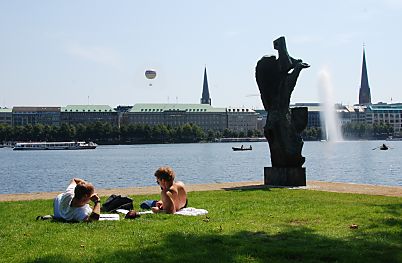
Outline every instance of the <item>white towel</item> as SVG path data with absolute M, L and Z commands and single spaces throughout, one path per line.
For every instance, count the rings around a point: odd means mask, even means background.
M 119 214 L 100 214 L 99 222 L 100 221 L 102 221 L 107 220 L 107 221 L 111 220 L 115 221 L 113 220 L 120 220 Z
M 138 215 L 149 214 L 153 214 L 153 212 L 151 211 L 138 211 L 137 213 Z M 125 215 L 129 212 L 129 210 L 123 209 L 117 209 L 116 212 L 121 213 Z
M 196 216 L 208 214 L 208 211 L 204 209 L 199 209 L 191 207 L 185 207 L 187 208 L 183 208 L 175 213 L 175 214 L 189 216 Z
M 175 213 L 175 214 L 179 215 L 192 216 L 196 216 L 208 214 L 208 211 L 204 209 L 199 209 L 191 207 L 186 207 L 188 208 L 183 208 Z M 121 209 L 117 209 L 116 212 L 126 214 L 130 211 L 129 210 Z M 136 213 L 140 215 L 147 214 L 151 214 L 154 212 L 150 211 L 144 211 L 140 212 L 138 212 Z

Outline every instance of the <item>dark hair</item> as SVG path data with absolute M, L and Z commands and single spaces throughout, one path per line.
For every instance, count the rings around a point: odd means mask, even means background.
M 163 166 L 165 167 L 160 167 L 155 173 L 154 175 L 159 179 L 165 179 L 167 181 L 173 181 L 175 178 L 175 173 L 172 168 L 168 166 Z
M 91 196 L 94 192 L 94 187 L 91 183 L 85 182 L 81 182 L 77 184 L 74 191 L 74 194 L 77 199 L 81 199 L 87 196 Z

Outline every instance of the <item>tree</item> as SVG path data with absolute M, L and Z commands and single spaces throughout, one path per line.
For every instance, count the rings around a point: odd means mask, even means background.
M 230 138 L 232 135 L 231 131 L 227 128 L 225 128 L 223 132 L 223 137 L 226 138 Z
M 57 139 L 61 141 L 68 141 L 72 140 L 75 136 L 75 134 L 73 134 L 69 124 L 67 124 L 63 123 L 60 127 L 58 134 Z
M 194 137 L 194 141 L 197 142 L 203 140 L 206 136 L 206 135 L 203 129 L 197 125 L 193 124 L 192 127 L 192 129 Z
M 0 143 L 6 142 L 10 140 L 12 137 L 12 127 L 10 125 L 6 124 L 0 124 Z

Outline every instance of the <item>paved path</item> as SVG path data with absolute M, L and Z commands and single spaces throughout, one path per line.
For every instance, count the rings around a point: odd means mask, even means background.
M 378 195 L 402 197 L 402 186 L 385 186 L 347 183 L 337 183 L 317 181 L 308 181 L 307 186 L 298 188 L 303 189 L 332 192 L 353 193 L 361 194 Z M 253 182 L 235 182 L 225 183 L 203 184 L 186 185 L 188 192 L 195 191 L 230 190 L 239 189 L 254 189 L 269 188 L 269 186 L 265 186 L 262 181 L 255 181 Z M 110 196 L 111 194 L 134 195 L 159 194 L 160 192 L 157 186 L 150 187 L 115 188 L 111 189 L 98 189 L 97 192 L 100 196 Z M 18 201 L 42 199 L 52 199 L 60 192 L 42 192 L 40 193 L 16 194 L 0 194 L 0 202 L 9 201 Z

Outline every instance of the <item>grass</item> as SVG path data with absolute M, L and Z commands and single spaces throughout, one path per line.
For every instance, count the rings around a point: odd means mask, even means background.
M 134 220 L 106 221 L 91 223 L 64 223 L 48 221 L 35 221 L 36 215 L 52 214 L 52 200 L 41 200 L 18 202 L 0 202 L 0 262 L 7 262 L 299 262 L 402 262 L 402 198 L 283 189 L 261 189 L 259 190 L 238 190 L 199 192 L 189 192 L 189 206 L 207 209 L 210 213 L 206 216 L 190 217 L 164 214 L 144 215 Z M 136 208 L 144 199 L 154 199 L 158 196 L 133 196 Z M 353 224 L 359 225 L 357 229 L 349 228 Z

